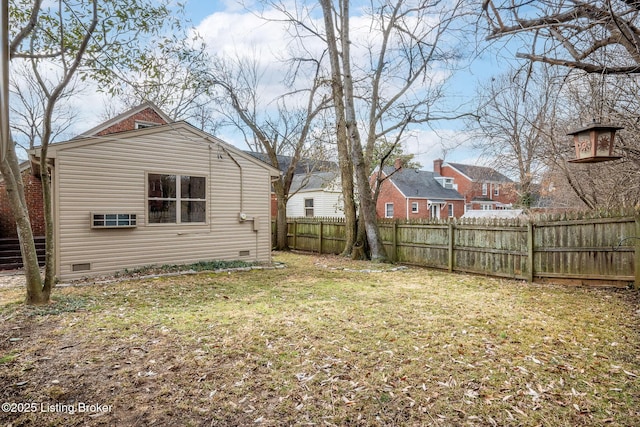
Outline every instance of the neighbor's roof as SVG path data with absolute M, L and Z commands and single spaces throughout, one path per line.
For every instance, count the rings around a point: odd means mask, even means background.
M 395 168 L 391 167 L 382 169 L 386 176 L 392 175 L 388 178 L 406 197 L 432 199 L 457 200 L 464 200 L 464 198 L 457 190 L 445 188 L 435 180 L 440 175 L 432 171 L 427 171 L 412 169 L 401 169 L 394 173 Z
M 492 168 L 488 167 L 471 165 L 456 163 L 452 163 L 447 162 L 443 166 L 450 166 L 454 168 L 471 179 L 475 181 L 507 182 L 513 182 L 511 179 L 498 172 Z
M 297 174 L 293 176 L 290 192 L 302 191 L 324 190 L 328 186 L 336 182 L 336 179 L 340 177 L 338 171 L 331 171 L 329 172 L 315 172 L 308 174 Z
M 334 171 L 338 169 L 338 165 L 334 161 L 317 160 L 305 158 L 299 159 L 295 169 L 294 174 L 307 174 L 313 172 L 330 171 Z M 286 172 L 294 157 L 283 155 L 277 155 L 278 164 L 282 173 Z M 245 152 L 266 163 L 272 165 L 269 156 L 265 153 L 250 151 Z

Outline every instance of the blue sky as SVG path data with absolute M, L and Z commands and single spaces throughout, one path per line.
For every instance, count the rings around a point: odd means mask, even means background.
M 203 36 L 210 47 L 218 53 L 231 51 L 235 49 L 247 49 L 254 45 L 263 55 L 269 55 L 278 50 L 278 44 L 281 36 L 274 31 L 268 30 L 260 23 L 258 18 L 245 10 L 234 0 L 217 1 L 195 0 L 185 0 L 184 4 L 187 17 Z M 469 149 L 468 144 L 458 145 L 469 138 L 464 132 L 462 120 L 434 122 L 430 127 L 416 130 L 414 137 L 408 139 L 405 151 L 414 153 L 424 169 L 431 170 L 434 159 L 443 157 L 449 161 L 473 164 L 478 162 L 477 155 Z M 500 60 L 488 53 L 481 58 L 477 58 L 461 70 L 455 73 L 448 83 L 447 90 L 450 105 L 458 107 L 462 111 L 469 106 L 476 89 L 477 82 L 489 79 L 506 67 L 505 59 Z M 218 136 L 241 148 L 246 148 L 238 136 L 230 129 L 224 129 Z M 469 39 L 469 44 L 475 43 Z M 511 55 L 508 51 L 505 56 Z
M 252 27 L 251 22 L 257 22 L 258 18 L 248 18 L 249 13 L 238 5 L 237 0 L 229 0 L 221 2 L 209 2 L 198 0 L 186 0 L 185 7 L 187 14 L 209 45 L 224 51 L 231 42 L 242 46 L 245 40 L 251 40 Z M 414 153 L 424 169 L 431 170 L 434 159 L 443 157 L 448 161 L 474 164 L 479 161 L 477 154 L 469 149 L 469 144 L 457 145 L 468 139 L 461 120 L 436 121 L 430 125 L 432 129 L 426 128 L 416 131 L 415 137 L 408 140 L 405 150 Z M 478 82 L 486 81 L 508 67 L 507 60 L 515 55 L 503 46 L 501 50 L 502 59 L 488 51 L 480 58 L 476 58 L 453 75 L 447 85 L 448 103 L 452 108 L 457 107 L 459 112 L 468 110 Z M 272 46 L 260 46 L 260 52 L 268 52 Z M 223 139 L 232 140 L 234 135 L 220 135 Z M 477 40 L 469 40 L 467 45 L 474 45 Z M 260 37 L 267 33 L 260 28 Z M 224 31 L 216 32 L 216 28 L 223 27 Z M 479 40 L 485 36 L 478 36 Z

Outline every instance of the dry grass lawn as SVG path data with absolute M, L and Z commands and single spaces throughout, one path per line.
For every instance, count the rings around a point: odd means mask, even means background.
M 0 411 L 0 424 L 15 426 L 145 425 L 164 426 L 250 425 L 255 426 L 305 425 L 486 426 L 640 426 L 640 314 L 637 291 L 601 290 L 534 285 L 519 282 L 461 275 L 416 268 L 392 271 L 392 265 L 375 265 L 338 258 L 296 254 L 277 254 L 275 258 L 288 266 L 282 269 L 194 275 L 127 281 L 114 284 L 56 288 L 52 306 L 37 310 L 22 306 L 24 289 L 0 289 L 0 402 L 14 403 Z

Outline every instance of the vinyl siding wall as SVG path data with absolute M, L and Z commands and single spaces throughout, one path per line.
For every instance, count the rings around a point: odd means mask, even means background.
M 209 260 L 226 260 L 269 261 L 271 243 L 269 230 L 270 208 L 270 171 L 238 154 L 232 154 L 233 159 L 225 152 L 195 134 L 183 129 L 158 132 L 140 131 L 140 135 L 90 144 L 72 146 L 57 150 L 54 176 L 55 184 L 57 223 L 57 273 L 59 278 L 65 280 L 91 275 L 105 274 L 146 265 L 178 264 Z M 205 176 L 207 180 L 207 224 L 147 224 L 147 173 Z M 91 212 L 96 213 L 136 213 L 138 227 L 125 229 L 91 229 Z M 90 270 L 73 272 L 73 265 L 90 263 Z M 241 223 L 237 217 L 242 210 L 251 219 Z M 241 209 L 241 169 L 242 173 L 243 200 Z M 253 217 L 258 223 L 258 231 L 254 231 Z M 247 250 L 250 255 L 239 255 Z
M 342 218 L 344 215 L 342 200 L 342 195 L 340 192 L 320 191 L 310 191 L 308 192 L 301 192 L 297 193 L 288 200 L 287 207 L 287 217 L 305 217 L 305 209 L 304 200 L 310 198 L 314 199 L 314 217 L 327 217 Z

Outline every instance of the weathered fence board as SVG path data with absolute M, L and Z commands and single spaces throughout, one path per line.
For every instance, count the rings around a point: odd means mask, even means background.
M 607 283 L 626 286 L 634 282 L 638 285 L 640 255 L 640 220 L 638 215 L 628 214 L 606 218 L 553 218 L 542 216 L 525 222 L 521 220 L 426 222 L 391 221 L 385 220 L 379 223 L 385 248 L 390 259 L 398 262 L 457 271 L 528 280 L 570 281 L 574 283 Z M 335 254 L 341 253 L 345 243 L 345 220 L 328 218 L 295 218 L 288 221 L 288 241 L 291 248 L 299 250 Z

